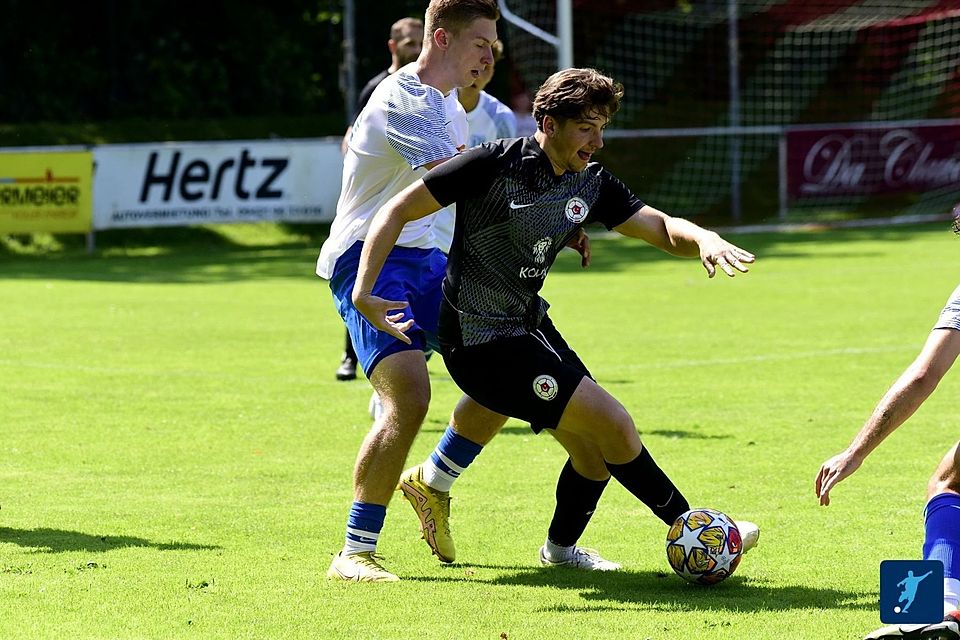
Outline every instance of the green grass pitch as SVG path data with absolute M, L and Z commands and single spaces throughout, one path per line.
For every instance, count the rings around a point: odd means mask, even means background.
M 630 410 L 647 446 L 693 503 L 760 523 L 763 537 L 730 580 L 711 589 L 689 585 L 670 573 L 664 553 L 665 527 L 613 482 L 581 542 L 624 564 L 622 572 L 600 575 L 539 567 L 536 556 L 553 509 L 554 481 L 565 459 L 557 443 L 512 420 L 454 487 L 453 526 L 460 558 L 454 566 L 439 566 L 419 537 L 415 518 L 404 501 L 393 500 L 379 549 L 402 582 L 384 585 L 330 584 L 324 574 L 342 540 L 356 450 L 368 427 L 368 383 L 334 381 L 343 333 L 326 285 L 312 275 L 319 239 L 264 225 L 206 230 L 194 242 L 166 242 L 144 233 L 138 246 L 110 242 L 92 258 L 73 248 L 35 256 L 0 247 L 0 638 L 221 638 L 508 639 L 858 639 L 878 625 L 878 570 L 881 559 L 920 557 L 925 481 L 956 436 L 955 399 L 960 380 L 949 376 L 923 408 L 834 492 L 830 508 L 819 508 L 812 487 L 820 462 L 847 445 L 885 390 L 915 356 L 957 280 L 957 240 L 945 225 L 730 237 L 759 256 L 749 276 L 708 280 L 698 261 L 675 259 L 628 239 L 596 237 L 593 266 L 583 273 L 572 251 L 559 260 L 544 287 L 554 321 L 597 378 Z M 410 460 L 422 461 L 440 436 L 458 393 L 437 357 L 432 362 L 433 405 Z

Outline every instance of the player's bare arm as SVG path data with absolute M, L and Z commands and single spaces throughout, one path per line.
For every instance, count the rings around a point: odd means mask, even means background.
M 755 261 L 754 255 L 730 243 L 715 233 L 684 219 L 670 216 L 648 205 L 644 205 L 628 219 L 613 229 L 623 235 L 640 239 L 666 252 L 683 257 L 699 257 L 710 278 L 714 277 L 718 267 L 730 277 L 735 276 L 735 270 L 745 273 L 749 270 L 746 265 Z
M 847 449 L 835 455 L 823 463 L 815 479 L 815 490 L 821 505 L 826 506 L 830 504 L 830 492 L 835 485 L 855 472 L 870 453 L 879 446 L 881 442 L 909 418 L 933 391 L 960 354 L 960 332 L 950 329 L 936 329 L 930 334 L 922 351 L 916 359 L 904 372 L 887 392 Z
M 406 307 L 408 302 L 386 300 L 375 296 L 371 293 L 388 255 L 399 237 L 404 225 L 438 211 L 441 207 L 422 181 L 418 181 L 389 200 L 378 212 L 373 219 L 362 249 L 357 278 L 352 297 L 355 306 L 373 326 L 392 335 L 409 344 L 411 340 L 403 333 L 412 327 L 413 319 L 400 323 L 395 322 L 403 315 L 388 312 Z

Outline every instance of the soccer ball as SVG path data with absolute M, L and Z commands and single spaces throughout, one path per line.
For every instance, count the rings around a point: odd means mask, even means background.
M 688 581 L 706 585 L 718 583 L 730 576 L 736 569 L 741 559 L 742 543 L 740 532 L 733 520 L 726 515 L 716 510 L 702 508 L 689 510 L 677 518 L 669 530 L 666 539 L 666 549 L 668 562 L 678 575 Z

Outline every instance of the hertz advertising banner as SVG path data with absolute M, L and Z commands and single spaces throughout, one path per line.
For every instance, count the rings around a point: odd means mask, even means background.
M 0 156 L 0 233 L 56 232 L 89 232 L 92 226 L 92 154 L 88 152 L 2 152 Z
M 340 188 L 342 162 L 338 139 L 314 140 L 196 142 L 117 145 L 101 145 L 94 150 L 96 163 L 94 229 L 262 221 L 319 222 L 333 219 Z

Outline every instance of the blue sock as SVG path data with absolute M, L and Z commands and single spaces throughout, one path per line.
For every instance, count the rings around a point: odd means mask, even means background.
M 960 599 L 960 495 L 952 493 L 942 493 L 933 497 L 927 504 L 925 511 L 925 541 L 923 547 L 923 560 L 940 560 L 944 567 L 944 612 L 956 610 Z
M 438 491 L 449 492 L 453 483 L 472 462 L 484 447 L 456 433 L 452 427 L 448 426 L 440 442 L 422 467 L 424 480 L 427 485 Z
M 928 503 L 925 509 L 925 541 L 923 547 L 923 559 L 928 560 L 940 560 L 944 566 L 944 578 L 960 578 L 960 495 L 952 493 L 942 493 L 933 497 Z
M 353 502 L 348 518 L 346 530 L 346 540 L 342 555 L 350 555 L 358 553 L 375 551 L 377 542 L 385 520 L 386 506 L 360 502 Z

